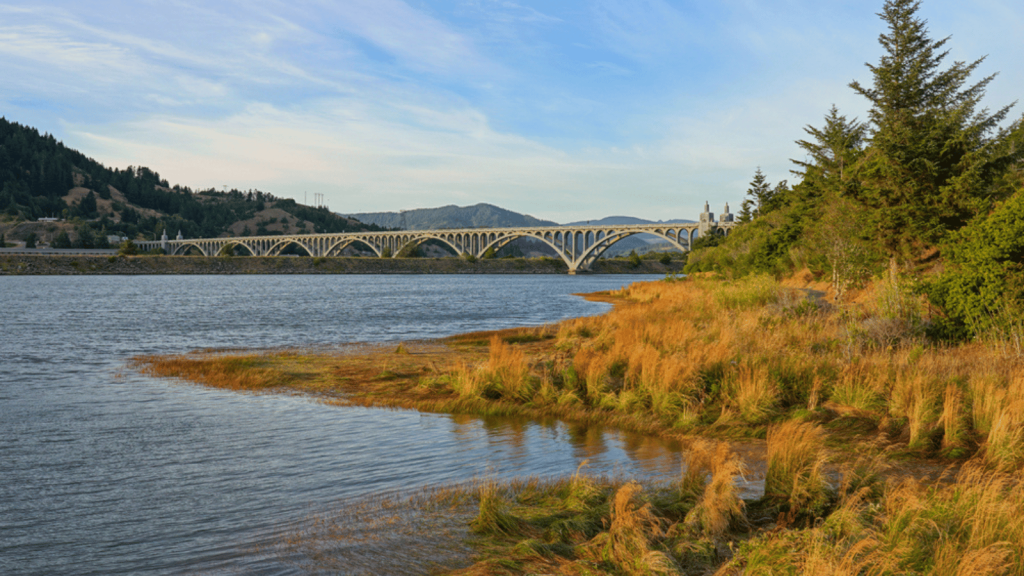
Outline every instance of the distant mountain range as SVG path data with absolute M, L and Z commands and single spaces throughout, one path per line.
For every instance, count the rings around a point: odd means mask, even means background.
M 557 223 L 518 213 L 485 203 L 463 207 L 452 205 L 435 208 L 416 209 L 397 212 L 383 212 L 351 214 L 345 215 L 367 224 L 375 224 L 382 227 L 409 230 L 419 230 L 453 228 L 500 227 L 543 226 L 555 226 Z
M 540 219 L 484 203 L 462 207 L 452 205 L 435 208 L 418 209 L 396 212 L 355 213 L 344 215 L 366 224 L 389 228 L 411 230 L 422 230 L 451 228 L 557 226 L 556 222 Z M 641 253 L 653 250 L 668 250 L 672 247 L 657 236 L 642 234 L 619 241 L 608 250 L 607 255 L 612 256 L 627 254 L 633 250 Z M 664 223 L 690 223 L 694 220 L 653 221 L 627 216 L 609 216 L 601 219 L 566 223 L 565 225 L 616 225 Z M 551 249 L 539 242 L 518 241 L 517 244 L 523 253 L 549 253 Z
M 563 224 L 541 219 L 484 203 L 462 207 L 451 205 L 435 208 L 416 209 L 396 212 L 378 212 L 343 214 L 361 222 L 387 228 L 415 230 L 458 228 L 494 227 L 556 226 L 563 225 L 615 225 L 669 223 L 693 223 L 693 220 L 677 219 L 661 221 L 655 221 L 626 216 L 611 216 L 594 220 L 570 222 Z

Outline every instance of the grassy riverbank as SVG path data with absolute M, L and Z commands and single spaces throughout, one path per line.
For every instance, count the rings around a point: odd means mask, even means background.
M 567 274 L 567 268 L 563 261 L 554 258 L 480 259 L 471 261 L 461 258 L 400 258 L 396 259 L 331 257 L 246 257 L 62 255 L 0 254 L 0 275 L 126 275 L 149 274 Z M 681 271 L 684 261 L 676 260 L 667 265 L 655 260 L 645 259 L 635 263 L 623 258 L 595 262 L 592 272 L 599 274 L 662 274 Z
M 464 569 L 466 574 L 495 574 L 798 573 L 1024 574 L 1024 521 L 1017 512 L 1024 506 L 1020 469 L 1024 459 L 1024 367 L 1016 350 L 996 344 L 933 345 L 923 335 L 927 311 L 891 277 L 847 300 L 857 302 L 837 309 L 811 287 L 785 286 L 766 276 L 732 281 L 697 279 L 644 283 L 604 296 L 618 304 L 605 316 L 571 320 L 547 327 L 463 335 L 443 341 L 331 353 L 300 351 L 248 354 L 208 352 L 184 356 L 137 358 L 134 364 L 146 372 L 226 388 L 266 392 L 295 390 L 316 394 L 328 402 L 472 414 L 501 414 L 600 423 L 651 434 L 689 438 L 688 467 L 673 487 L 642 487 L 627 481 L 603 483 L 583 476 L 550 485 L 484 486 L 467 491 L 479 514 L 471 525 L 476 564 Z M 732 481 L 745 468 L 724 439 L 766 438 L 765 496 L 757 501 L 741 501 Z M 959 469 L 937 484 L 920 483 L 913 472 L 920 462 Z

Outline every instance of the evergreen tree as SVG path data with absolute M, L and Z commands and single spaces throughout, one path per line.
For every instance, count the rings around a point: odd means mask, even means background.
M 807 153 L 807 161 L 792 160 L 800 169 L 790 171 L 802 178 L 802 184 L 818 193 L 831 189 L 841 193 L 847 193 L 846 188 L 853 182 L 852 169 L 863 154 L 867 127 L 856 119 L 848 120 L 845 115 L 840 115 L 834 103 L 825 117 L 825 124 L 821 129 L 808 125 L 803 129 L 813 140 L 798 140 L 797 144 Z
M 97 204 L 94 192 L 90 191 L 78 204 L 78 208 L 81 214 L 85 218 L 94 218 L 97 212 Z
M 72 243 L 68 234 L 66 230 L 61 230 L 61 232 L 55 237 L 51 243 L 51 247 L 54 248 L 66 249 L 72 247 Z
M 885 53 L 877 65 L 868 64 L 874 80 L 870 88 L 854 81 L 849 86 L 870 101 L 871 147 L 863 163 L 861 201 L 876 210 L 876 225 L 886 246 L 892 252 L 909 249 L 918 242 L 934 243 L 995 201 L 993 182 L 1009 165 L 1022 157 L 1023 149 L 1003 145 L 1010 133 L 1021 130 L 1020 120 L 1007 128 L 999 129 L 1012 105 L 990 112 L 986 109 L 976 110 L 994 74 L 970 85 L 966 82 L 984 58 L 969 63 L 957 62 L 945 70 L 939 67 L 949 52 L 943 48 L 949 39 L 930 40 L 925 21 L 916 16 L 920 0 L 886 0 L 880 17 L 887 23 L 889 32 L 878 37 Z
M 739 218 L 739 222 L 748 222 L 761 215 L 770 211 L 776 207 L 776 193 L 789 189 L 785 181 L 781 182 L 774 190 L 760 168 L 758 167 L 747 191 L 747 196 L 742 203 Z

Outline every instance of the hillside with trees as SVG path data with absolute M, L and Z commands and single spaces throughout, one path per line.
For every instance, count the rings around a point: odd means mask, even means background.
M 347 232 L 381 228 L 337 215 L 324 208 L 313 208 L 257 190 L 197 190 L 170 184 L 156 172 L 146 167 L 109 168 L 76 150 L 67 147 L 48 134 L 40 134 L 36 129 L 0 118 L 0 213 L 10 223 L 34 221 L 42 217 L 52 217 L 68 221 L 51 238 L 60 245 L 76 243 L 83 247 L 98 245 L 108 234 L 147 239 L 155 238 L 165 230 L 173 237 L 179 230 L 187 237 L 210 237 L 234 235 L 279 234 L 290 232 Z
M 825 115 L 822 125 L 804 127 L 807 138 L 796 142 L 807 156 L 794 162 L 795 185 L 782 181 L 775 185 L 757 168 L 739 216 L 746 223 L 726 238 L 703 238 L 689 258 L 688 273 L 713 271 L 732 276 L 767 273 L 784 276 L 803 268 L 831 282 L 836 299 L 842 301 L 843 294 L 892 268 L 942 312 L 930 327 L 938 336 L 974 335 L 1007 312 L 1024 308 L 1024 123 L 1008 120 L 1013 103 L 991 110 L 981 103 L 995 74 L 976 80 L 971 79 L 983 61 L 945 63 L 949 38 L 930 39 L 925 21 L 917 15 L 920 1 L 889 0 L 880 15 L 888 28 L 879 38 L 883 54 L 877 64 L 868 64 L 871 83 L 851 82 L 848 87 L 868 100 L 871 109 L 865 122 L 845 116 L 833 105 Z

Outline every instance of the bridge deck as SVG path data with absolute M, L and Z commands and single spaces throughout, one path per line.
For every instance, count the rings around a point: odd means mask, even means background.
M 183 254 L 193 248 L 207 256 L 217 254 L 227 246 L 244 249 L 255 256 L 276 256 L 289 245 L 297 245 L 311 256 L 336 256 L 349 246 L 356 244 L 373 251 L 379 257 L 397 257 L 406 247 L 416 246 L 428 240 L 435 240 L 445 243 L 458 255 L 484 256 L 490 250 L 497 251 L 517 238 L 531 238 L 547 244 L 566 262 L 570 274 L 588 269 L 612 245 L 623 238 L 644 233 L 659 236 L 681 251 L 686 251 L 699 234 L 726 233 L 736 225 L 730 221 L 716 223 L 703 217 L 701 222 L 662 224 L 559 226 L 501 228 L 472 228 L 371 232 L 335 233 L 184 239 L 136 242 L 143 251 L 161 247 L 167 254 Z

